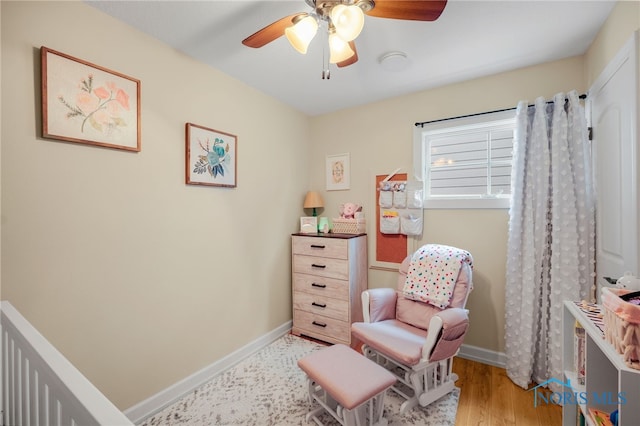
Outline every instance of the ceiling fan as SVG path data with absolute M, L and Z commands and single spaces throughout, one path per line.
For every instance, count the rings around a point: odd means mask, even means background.
M 440 16 L 448 0 L 304 0 L 314 11 L 296 13 L 282 18 L 268 25 L 241 41 L 246 47 L 259 48 L 285 35 L 293 47 L 302 54 L 306 54 L 308 46 L 318 31 L 319 26 L 323 28 L 322 34 L 326 37 L 325 50 L 322 78 L 330 79 L 329 63 L 333 63 L 340 67 L 345 67 L 354 64 L 358 59 L 355 42 L 363 27 L 365 14 L 373 17 L 420 21 L 435 21 Z

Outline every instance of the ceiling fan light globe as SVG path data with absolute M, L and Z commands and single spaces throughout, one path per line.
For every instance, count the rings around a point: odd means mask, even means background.
M 318 24 L 315 18 L 309 15 L 299 21 L 293 26 L 285 29 L 285 35 L 292 47 L 300 53 L 302 54 L 306 54 L 308 47 L 318 30 Z
M 343 4 L 337 4 L 331 11 L 331 21 L 336 29 L 336 33 L 345 41 L 351 41 L 358 37 L 363 28 L 364 22 L 364 13 L 360 7 L 356 5 L 352 5 L 348 6 Z
M 349 58 L 355 54 L 355 53 L 348 43 L 341 38 L 337 33 L 331 33 L 328 40 L 330 51 L 330 60 L 329 62 L 333 64 L 341 62 Z

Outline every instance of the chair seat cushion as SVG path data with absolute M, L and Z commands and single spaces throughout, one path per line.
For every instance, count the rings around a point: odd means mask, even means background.
M 355 338 L 385 355 L 402 363 L 411 366 L 419 363 L 422 355 L 422 348 L 424 344 L 427 333 L 427 331 L 393 319 L 383 321 L 372 323 L 356 323 L 352 324 L 352 333 Z

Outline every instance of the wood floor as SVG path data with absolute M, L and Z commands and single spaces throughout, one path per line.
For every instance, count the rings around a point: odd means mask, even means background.
M 553 426 L 562 424 L 562 410 L 560 406 L 552 404 L 548 405 L 543 404 L 534 407 L 534 392 L 523 389 L 513 383 L 508 377 L 504 369 L 461 358 L 455 357 L 453 367 L 453 371 L 460 377 L 456 384 L 461 390 L 456 420 L 456 425 L 465 426 L 479 425 L 486 426 L 508 425 L 527 426 Z

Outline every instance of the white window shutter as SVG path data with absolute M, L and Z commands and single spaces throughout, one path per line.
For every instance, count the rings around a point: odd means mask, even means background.
M 421 160 L 425 186 L 425 204 L 428 208 L 431 201 L 446 200 L 478 200 L 499 198 L 508 200 L 510 193 L 512 152 L 515 123 L 515 110 L 506 113 L 502 111 L 497 117 L 491 113 L 449 122 L 439 122 L 434 126 L 427 125 L 421 129 L 420 149 L 414 149 L 414 153 L 421 152 L 423 156 Z M 503 207 L 507 205 L 503 202 L 499 205 Z M 475 207 L 471 204 L 467 207 Z

